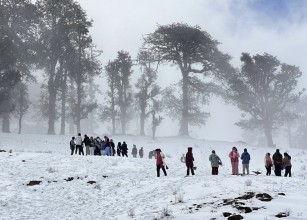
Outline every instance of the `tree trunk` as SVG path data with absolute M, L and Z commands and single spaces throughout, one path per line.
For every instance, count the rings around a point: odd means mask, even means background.
M 182 112 L 181 125 L 179 133 L 182 136 L 189 136 L 189 131 L 188 127 L 189 119 L 188 120 L 189 114 L 189 107 L 188 90 L 188 74 L 182 73 L 183 76 L 182 81 Z
M 65 135 L 65 129 L 66 113 L 66 103 L 67 87 L 67 77 L 66 70 L 65 72 L 62 79 L 62 86 L 61 91 L 62 89 L 61 100 L 61 129 L 60 133 L 61 135 Z
M 9 113 L 3 113 L 2 129 L 2 132 L 5 133 L 11 133 L 10 130 L 10 120 Z
M 21 110 L 19 117 L 18 123 L 19 127 L 18 130 L 18 134 L 21 134 L 22 125 L 23 113 Z
M 268 148 L 269 147 L 274 147 L 272 135 L 272 124 L 270 122 L 266 122 L 268 123 L 265 123 L 264 128 L 265 135 L 267 139 Z
M 49 94 L 48 107 L 48 134 L 54 135 L 55 133 L 55 128 L 56 110 L 56 100 L 57 92 L 55 82 L 55 68 L 57 61 L 58 60 L 53 60 L 51 66 L 50 73 L 49 71 L 48 90 Z
M 20 96 L 19 103 L 19 118 L 18 123 L 19 127 L 18 130 L 18 134 L 21 134 L 22 125 L 22 121 L 24 112 L 24 109 L 23 108 L 25 104 L 24 90 L 22 89 L 20 89 L 19 92 L 19 98 Z M 22 88 L 21 86 L 20 88 Z
M 153 137 L 152 135 L 153 139 L 154 140 L 155 140 L 156 126 L 154 126 L 152 127 Z
M 82 94 L 81 89 L 81 83 L 79 82 L 77 82 L 77 98 L 76 115 L 76 119 L 77 133 L 81 133 L 81 92 Z
M 289 122 L 287 122 L 287 126 L 288 140 L 289 147 L 292 148 L 292 144 L 293 146 L 292 141 L 292 136 L 291 123 Z
M 69 134 L 74 134 L 74 122 L 72 116 L 69 120 Z
M 140 122 L 140 135 L 143 136 L 145 135 L 144 126 L 145 128 L 145 109 L 141 109 Z
M 114 136 L 116 133 L 116 126 L 115 113 L 112 113 L 112 132 Z
M 122 134 L 125 135 L 126 133 L 126 109 L 127 111 L 126 105 L 127 101 L 126 94 L 126 90 L 124 87 L 123 94 L 123 101 L 121 105 L 121 124 Z
M 49 112 L 48 129 L 48 134 L 54 135 L 55 133 L 55 126 L 56 112 L 55 107 L 56 109 L 56 92 L 53 90 L 49 89 L 49 102 L 48 106 Z

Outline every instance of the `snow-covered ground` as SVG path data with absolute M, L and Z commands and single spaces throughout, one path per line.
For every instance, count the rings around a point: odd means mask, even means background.
M 283 212 L 290 216 L 284 219 L 307 219 L 307 190 L 306 151 L 301 149 L 287 149 L 280 145 L 280 153 L 287 152 L 292 156 L 292 177 L 265 176 L 264 159 L 266 152 L 274 153 L 276 149 L 261 148 L 238 143 L 198 140 L 186 138 L 170 137 L 160 138 L 154 142 L 148 137 L 118 136 L 112 137 L 115 143 L 126 141 L 129 149 L 129 157 L 83 156 L 75 155 L 71 156 L 69 146 L 70 136 L 25 135 L 7 134 L 0 134 L 0 149 L 7 151 L 0 153 L 0 220 L 27 219 L 89 219 L 118 220 L 125 219 L 154 220 L 171 218 L 180 220 L 229 219 L 222 214 L 226 212 L 239 214 L 249 220 L 262 220 L 279 219 L 274 215 Z M 251 155 L 250 170 L 263 172 L 258 175 L 232 176 L 228 154 L 232 146 L 236 146 L 241 154 L 245 146 Z M 161 148 L 166 157 L 168 176 L 156 177 L 155 159 L 148 159 L 148 152 L 156 148 Z M 181 155 L 187 152 L 188 146 L 192 146 L 196 167 L 195 176 L 185 177 L 186 171 L 185 164 L 180 162 Z M 219 176 L 212 176 L 210 164 L 208 159 L 213 148 L 221 158 L 224 164 L 219 170 Z M 274 198 L 269 202 L 260 201 L 256 196 L 246 199 L 234 199 L 246 194 L 248 191 L 257 194 L 267 193 Z M 145 152 L 145 158 L 132 158 L 131 152 L 132 144 L 136 144 L 137 148 L 143 147 Z M 247 213 L 235 207 L 250 207 L 253 212 Z M 30 186 L 26 185 L 32 180 L 41 181 L 39 185 Z M 89 181 L 97 181 L 91 185 Z M 243 167 L 239 165 L 240 172 Z

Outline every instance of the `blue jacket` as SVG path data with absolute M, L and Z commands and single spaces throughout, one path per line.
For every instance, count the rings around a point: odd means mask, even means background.
M 250 158 L 250 156 L 248 152 L 243 152 L 241 156 L 242 164 L 249 164 Z

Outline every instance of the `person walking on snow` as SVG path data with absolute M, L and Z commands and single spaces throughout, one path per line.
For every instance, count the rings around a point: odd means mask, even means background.
M 119 156 L 121 156 L 121 151 L 122 145 L 121 147 L 121 142 L 118 142 L 117 149 L 117 156 L 121 157 Z
M 194 165 L 193 160 L 194 162 L 194 159 L 192 151 L 192 147 L 188 147 L 188 152 L 186 154 L 186 158 L 185 162 L 187 167 L 187 172 L 186 176 L 190 176 L 189 175 L 191 169 L 191 174 L 194 175 L 194 171 L 193 169 Z
M 232 175 L 238 175 L 238 159 L 240 156 L 240 154 L 238 152 L 236 147 L 233 147 L 231 152 L 229 154 L 230 160 L 231 158 L 232 171 Z
M 292 166 L 291 161 L 291 157 L 288 153 L 284 153 L 283 164 L 285 168 L 285 175 L 283 176 L 287 177 L 288 173 L 290 178 L 291 176 L 291 170 Z
M 85 133 L 83 142 L 85 146 L 85 152 L 86 150 L 85 154 L 87 155 L 90 155 L 90 149 L 92 142 L 90 138 L 89 138 Z
M 160 177 L 160 170 L 161 168 L 163 172 L 166 177 L 167 175 L 165 168 L 165 160 L 164 162 L 165 157 L 163 153 L 162 154 L 161 149 L 157 149 L 155 150 L 156 156 L 155 154 L 156 160 L 157 176 L 158 177 Z
M 243 171 L 243 175 L 245 175 L 245 171 L 247 171 L 247 175 L 249 175 L 249 164 L 251 157 L 250 159 L 250 154 L 248 153 L 246 148 L 245 147 L 244 151 L 241 156 L 242 164 Z
M 135 144 L 134 143 L 132 150 L 132 154 L 135 159 L 137 156 L 137 149 Z
M 267 153 L 264 160 L 265 161 L 266 175 L 269 176 L 271 175 L 271 171 L 272 165 L 273 165 L 272 160 L 270 156 L 270 153 Z
M 274 169 L 275 167 L 274 171 L 276 176 L 281 176 L 282 165 L 283 157 L 279 150 L 280 149 L 276 149 L 276 151 L 273 155 L 272 160 L 273 158 Z
M 222 162 L 218 155 L 216 155 L 215 150 L 212 150 L 212 154 L 209 156 L 209 160 L 211 163 L 212 171 L 212 175 L 218 175 L 218 171 L 219 165 L 222 165 Z
M 121 147 L 122 153 L 122 157 L 126 156 L 127 158 L 128 156 L 128 148 L 126 142 L 124 141 L 122 145 L 122 149 Z
M 139 157 L 142 158 L 143 158 L 144 154 L 144 151 L 142 146 L 139 151 Z
M 74 139 L 75 141 L 75 137 L 72 137 L 71 141 L 70 142 L 71 155 L 73 155 L 76 145 Z
M 83 139 L 82 141 L 81 133 L 78 133 L 78 137 L 77 135 L 75 142 L 76 140 L 76 149 L 75 154 L 77 154 L 78 149 L 79 151 L 79 155 L 82 155 L 80 154 L 84 155 L 83 148 Z

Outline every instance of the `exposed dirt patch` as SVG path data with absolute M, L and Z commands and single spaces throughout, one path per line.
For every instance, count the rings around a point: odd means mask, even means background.
M 38 185 L 43 181 L 39 181 L 34 180 L 30 181 L 27 185 L 28 186 Z

